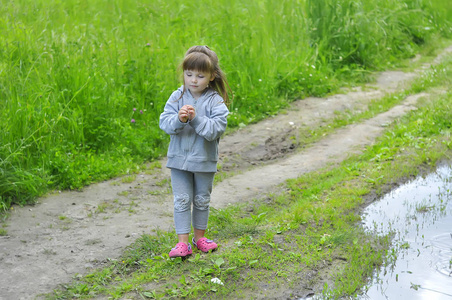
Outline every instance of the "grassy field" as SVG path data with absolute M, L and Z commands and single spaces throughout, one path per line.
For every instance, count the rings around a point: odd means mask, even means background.
M 174 233 L 161 231 L 153 235 L 143 235 L 125 250 L 123 256 L 110 261 L 105 267 L 90 274 L 76 277 L 73 282 L 47 295 L 47 299 L 97 298 L 126 299 L 253 299 L 288 297 L 295 298 L 300 289 L 316 287 L 323 292 L 317 295 L 327 299 L 352 299 L 365 289 L 377 266 L 389 263 L 398 255 L 397 251 L 387 252 L 392 235 L 380 236 L 366 232 L 359 224 L 362 205 L 421 172 L 430 172 L 441 161 L 450 161 L 452 154 L 452 58 L 449 54 L 441 63 L 426 70 L 402 93 L 396 93 L 375 101 L 369 108 L 367 118 L 397 104 L 396 99 L 421 92 L 428 92 L 430 96 L 419 102 L 417 109 L 389 125 L 382 136 L 361 154 L 351 156 L 339 165 L 312 172 L 286 182 L 282 193 L 267 195 L 266 200 L 232 205 L 225 209 L 213 210 L 210 220 L 209 235 L 221 243 L 221 250 L 207 255 L 196 254 L 187 260 L 170 259 L 167 253 L 174 243 Z M 319 128 L 315 135 L 328 134 L 329 129 Z M 217 278 L 223 285 L 211 282 Z M 338 116 L 345 123 L 350 121 Z M 296 294 L 282 294 L 292 291 Z
M 311 95 L 323 96 L 347 85 L 356 85 L 369 80 L 371 72 L 396 67 L 419 52 L 434 52 L 440 39 L 451 37 L 452 2 L 448 0 L 359 1 L 343 0 L 242 1 L 238 0 L 188 3 L 183 1 L 31 0 L 13 1 L 0 0 L 0 181 L 0 215 L 5 217 L 12 204 L 27 204 L 51 189 L 78 189 L 88 184 L 122 174 L 138 172 L 144 162 L 156 159 L 165 154 L 168 138 L 158 127 L 158 117 L 170 93 L 182 83 L 178 66 L 186 49 L 194 44 L 207 44 L 218 53 L 222 67 L 228 76 L 234 95 L 229 122 L 230 128 L 246 125 L 276 113 L 293 100 Z M 338 259 L 346 263 L 330 271 L 331 285 L 322 287 L 326 298 L 350 297 L 362 290 L 376 266 L 384 261 L 390 237 L 377 238 L 356 227 L 360 207 L 370 191 L 380 194 L 392 184 L 418 173 L 420 168 L 432 168 L 439 160 L 451 157 L 452 63 L 450 58 L 421 75 L 404 94 L 390 95 L 369 107 L 369 111 L 350 119 L 339 114 L 331 126 L 314 131 L 312 136 L 321 136 L 333 129 L 383 111 L 407 95 L 439 88 L 447 92 L 436 95 L 433 102 L 425 101 L 419 109 L 387 128 L 385 135 L 362 155 L 351 157 L 334 169 L 321 170 L 286 182 L 286 193 L 272 196 L 268 203 L 250 203 L 212 212 L 209 236 L 221 241 L 221 251 L 205 258 L 197 255 L 184 262 L 169 259 L 166 253 L 174 244 L 174 234 L 166 232 L 143 236 L 127 249 L 121 258 L 112 261 L 104 268 L 75 280 L 46 297 L 54 299 L 110 297 L 116 299 L 128 297 L 153 298 L 248 298 L 260 291 L 261 284 L 270 284 L 276 290 L 293 288 L 298 276 L 320 269 Z M 212 284 L 212 278 L 219 278 L 225 285 Z
M 451 16 L 450 1 L 393 0 L 377 1 L 326 0 L 318 1 L 224 1 L 187 3 L 179 0 L 134 1 L 128 0 L 106 1 L 66 0 L 4 1 L 0 2 L 0 182 L 0 211 L 6 212 L 13 203 L 24 205 L 51 189 L 77 189 L 91 183 L 118 175 L 139 171 L 142 163 L 160 157 L 166 153 L 168 138 L 158 127 L 158 117 L 170 93 L 181 84 L 180 72 L 177 68 L 187 47 L 197 44 L 207 44 L 218 53 L 222 67 L 227 74 L 234 96 L 229 123 L 230 128 L 242 126 L 274 114 L 293 100 L 310 95 L 325 95 L 344 85 L 351 85 L 368 80 L 369 71 L 392 68 L 403 58 L 412 57 L 422 48 L 435 48 L 434 42 L 439 36 L 451 37 L 451 25 L 447 21 Z

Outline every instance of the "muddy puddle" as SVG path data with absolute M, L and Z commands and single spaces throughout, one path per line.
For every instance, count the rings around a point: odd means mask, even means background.
M 366 208 L 364 215 L 364 224 L 367 229 L 376 234 L 394 234 L 392 248 L 389 252 L 389 259 L 387 264 L 382 267 L 364 295 L 360 295 L 359 299 L 427 299 L 431 300 L 440 299 L 452 299 L 452 166 L 441 166 L 435 172 L 423 178 L 419 178 L 394 190 L 383 198 Z

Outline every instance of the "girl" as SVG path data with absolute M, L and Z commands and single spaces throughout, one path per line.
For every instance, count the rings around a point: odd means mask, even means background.
M 173 92 L 166 104 L 163 112 L 160 116 L 160 128 L 170 135 L 170 142 L 167 155 L 167 167 L 171 169 L 171 181 L 174 198 L 174 217 L 176 233 L 178 237 L 178 243 L 169 253 L 169 257 L 184 257 L 193 253 L 189 240 L 189 234 L 193 223 L 194 236 L 192 240 L 193 246 L 204 252 L 208 252 L 217 248 L 217 244 L 204 236 L 208 222 L 210 198 L 214 176 L 217 169 L 219 137 L 225 132 L 229 112 L 226 105 L 229 101 L 227 90 L 228 85 L 225 75 L 220 68 L 217 54 L 206 46 L 194 46 L 187 51 L 182 64 L 184 80 L 183 86 Z

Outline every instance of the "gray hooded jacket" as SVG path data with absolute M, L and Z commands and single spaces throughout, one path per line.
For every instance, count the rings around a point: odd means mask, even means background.
M 173 92 L 166 104 L 163 112 L 160 116 L 159 127 L 170 135 L 170 142 L 167 155 L 168 158 L 167 167 L 194 172 L 217 172 L 218 148 L 220 137 L 225 131 L 227 124 L 227 117 L 229 113 L 222 97 L 215 91 L 209 88 L 196 101 L 187 89 L 181 99 L 179 99 L 183 90 L 183 86 Z M 178 115 L 180 108 L 187 104 L 195 107 L 196 115 L 194 119 L 185 123 L 180 121 Z

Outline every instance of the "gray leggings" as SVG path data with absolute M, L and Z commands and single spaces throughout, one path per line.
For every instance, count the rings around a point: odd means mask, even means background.
M 213 181 L 215 173 L 207 172 L 192 172 L 175 169 L 171 169 L 171 181 L 174 198 L 174 217 L 176 232 L 176 234 L 188 234 L 191 230 L 191 222 L 193 222 L 193 227 L 200 230 L 206 230 L 208 221 L 209 213 L 210 197 L 212 190 Z M 191 209 L 193 203 L 193 213 Z

